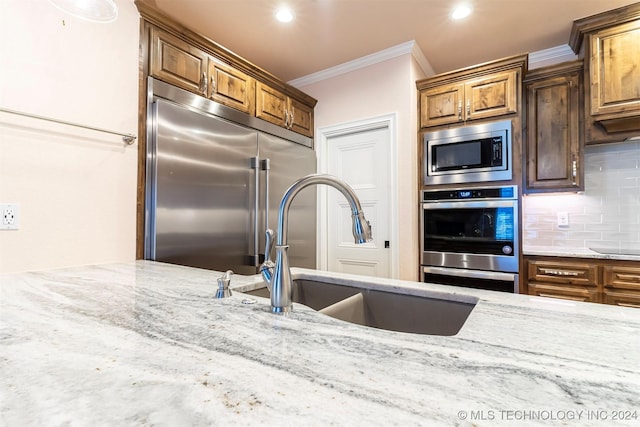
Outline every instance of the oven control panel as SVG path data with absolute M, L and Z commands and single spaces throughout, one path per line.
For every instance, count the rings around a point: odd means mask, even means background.
M 482 200 L 491 199 L 518 199 L 517 186 L 504 186 L 502 187 L 493 187 L 466 189 L 434 190 L 426 190 L 422 192 L 422 201 L 427 202 L 451 200 L 459 200 L 478 199 Z

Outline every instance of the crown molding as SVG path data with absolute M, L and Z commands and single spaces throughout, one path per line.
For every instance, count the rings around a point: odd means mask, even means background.
M 545 66 L 578 59 L 578 56 L 576 55 L 568 44 L 566 44 L 530 53 L 529 56 L 529 69 L 539 68 Z
M 360 58 L 340 64 L 336 66 L 289 81 L 289 85 L 299 88 L 376 64 L 391 59 L 407 54 L 411 54 L 423 71 L 426 77 L 430 77 L 436 74 L 428 60 L 425 56 L 415 40 L 406 42 Z M 529 58 L 528 69 L 532 69 L 567 61 L 572 61 L 578 58 L 568 44 L 565 44 L 551 48 L 529 53 Z
M 340 64 L 300 78 L 289 81 L 288 84 L 295 87 L 302 87 L 357 70 L 367 67 L 407 54 L 411 54 L 428 77 L 434 74 L 433 69 L 417 44 L 414 40 L 406 42 L 360 58 Z

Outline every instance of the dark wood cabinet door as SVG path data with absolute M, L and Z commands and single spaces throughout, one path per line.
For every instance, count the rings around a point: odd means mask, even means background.
M 289 98 L 289 128 L 298 133 L 311 137 L 313 137 L 314 131 L 313 109 L 298 101 L 292 98 Z
M 591 116 L 613 114 L 617 117 L 636 116 L 640 113 L 640 21 L 635 21 L 596 32 L 591 37 L 591 67 L 590 71 L 591 91 Z M 612 131 L 618 131 L 615 127 Z
M 256 117 L 267 121 L 277 125 L 285 127 L 288 122 L 288 99 L 286 95 L 275 89 L 258 81 L 256 87 Z
M 207 88 L 207 73 L 208 55 L 202 51 L 176 37 L 156 28 L 151 28 L 151 35 L 150 74 L 159 79 L 182 88 L 206 96 Z
M 514 70 L 511 71 L 501 72 L 473 80 L 465 84 L 465 103 L 464 108 L 465 120 L 471 120 L 494 117 L 517 112 L 518 108 L 518 72 Z
M 420 127 L 425 128 L 440 125 L 461 122 L 464 120 L 463 112 L 464 94 L 464 84 L 449 84 L 420 91 Z
M 219 63 L 211 59 L 209 62 L 209 92 L 208 96 L 215 101 L 236 109 L 247 113 L 251 115 L 255 115 L 255 102 L 256 98 L 255 91 L 255 80 L 240 71 L 225 65 Z
M 579 70 L 563 75 L 555 75 L 526 83 L 527 107 L 526 151 L 526 192 L 545 191 L 577 191 L 583 189 L 582 150 L 582 138 L 579 115 L 580 107 L 580 92 L 581 79 Z

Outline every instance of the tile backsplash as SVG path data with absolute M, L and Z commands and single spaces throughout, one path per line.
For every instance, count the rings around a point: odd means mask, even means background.
M 530 195 L 523 197 L 523 245 L 528 246 L 544 246 L 560 248 L 583 248 L 640 249 L 640 141 L 635 140 L 627 142 L 586 147 L 584 156 L 585 176 L 585 192 L 578 194 L 563 193 L 542 195 Z M 558 226 L 558 212 L 569 214 L 569 226 Z

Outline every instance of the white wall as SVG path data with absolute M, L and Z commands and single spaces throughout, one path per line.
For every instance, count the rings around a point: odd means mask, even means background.
M 581 194 L 536 195 L 523 197 L 523 244 L 529 246 L 544 246 L 560 248 L 587 248 L 592 247 L 614 249 L 640 249 L 640 141 L 585 147 L 585 191 Z M 568 227 L 557 225 L 557 212 L 569 212 L 570 223 Z
M 20 230 L 0 232 L 0 273 L 23 271 L 135 259 L 135 234 L 137 145 L 125 146 L 120 137 L 0 112 L 0 203 L 18 203 L 20 207 Z M 131 0 L 115 0 L 120 10 L 117 21 L 107 24 L 91 23 L 66 15 L 44 0 L 1 0 L 0 27 L 0 107 L 121 132 L 137 134 L 139 15 Z
M 423 76 L 422 71 L 410 54 L 405 54 L 373 65 L 315 83 L 298 87 L 303 91 L 316 98 L 318 102 L 315 111 L 315 127 L 318 129 L 392 113 L 397 113 L 397 182 L 398 211 L 396 215 L 399 225 L 399 242 L 391 242 L 398 245 L 400 251 L 398 270 L 400 279 L 418 280 L 418 206 L 417 183 L 417 98 L 415 81 Z

